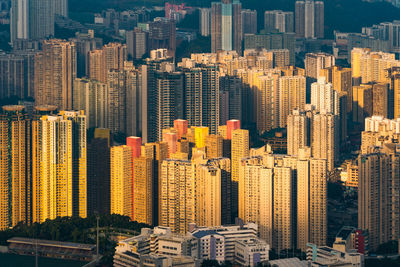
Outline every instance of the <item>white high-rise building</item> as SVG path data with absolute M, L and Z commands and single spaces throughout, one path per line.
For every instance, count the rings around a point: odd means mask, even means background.
M 10 12 L 10 28 L 11 40 L 20 39 L 28 39 L 29 37 L 29 0 L 13 0 Z
M 54 36 L 54 31 L 55 17 L 57 14 L 68 18 L 68 0 L 12 0 L 10 15 L 10 24 L 11 40 L 12 44 L 16 39 L 40 39 Z
M 54 0 L 29 0 L 29 22 L 30 26 L 29 39 L 39 39 L 54 36 L 54 26 L 55 22 L 54 4 L 55 4 Z
M 332 84 L 326 82 L 326 77 L 319 77 L 317 82 L 313 83 L 311 86 L 311 104 L 315 107 L 318 112 L 325 113 L 330 113 L 335 115 L 339 115 L 339 101 L 338 92 L 334 90 Z

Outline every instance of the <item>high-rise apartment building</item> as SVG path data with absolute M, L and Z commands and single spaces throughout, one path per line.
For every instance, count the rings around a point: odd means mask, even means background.
M 161 174 L 162 164 L 164 160 L 168 158 L 168 144 L 164 142 L 158 142 L 154 143 L 147 143 L 142 146 L 142 150 L 141 155 L 144 157 L 153 159 L 153 224 L 157 224 L 160 225 L 161 211 L 161 201 L 160 197 L 161 189 Z
M 306 1 L 296 1 L 295 6 L 295 24 L 296 36 L 302 38 L 324 38 L 324 1 L 304 0 Z
M 353 114 L 352 118 L 353 122 L 356 122 L 362 124 L 360 125 L 364 125 L 365 118 L 369 117 L 373 115 L 373 84 L 362 84 L 358 86 L 353 86 Z
M 306 103 L 306 78 L 303 76 L 287 76 L 279 78 L 279 113 L 274 115 L 279 117 L 279 126 L 284 129 L 287 125 L 287 118 L 291 111 L 297 108 L 303 109 Z
M 210 64 L 202 67 L 192 67 L 187 65 L 183 70 L 184 75 L 185 99 L 185 117 L 188 121 L 189 126 L 204 126 L 209 127 L 211 134 L 216 134 L 219 125 L 220 119 L 220 75 L 218 66 Z
M 295 64 L 295 33 L 263 33 L 261 34 L 246 34 L 244 37 L 244 50 L 251 49 L 264 48 L 268 50 L 275 49 L 289 49 L 290 62 L 291 66 Z
M 384 144 L 396 142 L 400 136 L 400 119 L 393 120 L 387 119 L 381 116 L 373 116 L 365 119 L 365 131 L 362 132 L 361 137 L 362 142 L 361 145 L 361 154 L 368 154 L 369 147 L 382 147 Z
M 376 250 L 378 246 L 391 240 L 399 239 L 399 226 L 400 218 L 398 213 L 399 207 L 399 201 L 398 197 L 399 191 L 399 178 L 400 156 L 398 152 L 398 146 L 392 143 L 390 144 L 385 144 L 380 148 L 376 148 L 370 147 L 366 154 L 360 155 L 358 159 L 359 180 L 358 185 L 358 227 L 364 230 L 368 231 L 368 239 L 369 249 Z
M 198 127 L 193 127 L 190 129 L 194 130 L 194 140 L 196 148 L 204 148 L 206 145 L 206 139 L 208 135 L 209 137 L 209 129 L 208 127 L 200 126 Z
M 158 116 L 159 111 L 158 108 L 158 103 L 159 95 L 157 81 L 157 77 L 158 71 L 166 71 L 167 69 L 171 71 L 173 70 L 171 63 L 172 63 L 172 58 L 167 55 L 168 51 L 165 49 L 160 49 L 151 51 L 150 56 L 147 60 L 147 64 L 144 66 L 142 66 L 142 80 L 144 86 L 142 92 L 142 106 L 141 110 L 142 114 L 141 119 L 142 117 L 142 137 L 144 143 L 150 142 L 154 142 L 158 140 L 158 134 L 157 130 Z
M 54 13 L 55 15 L 59 15 L 64 17 L 68 17 L 68 0 L 54 0 L 54 4 L 53 2 L 54 8 Z
M 128 136 L 131 135 L 137 136 L 142 134 L 143 120 L 143 110 L 146 105 L 145 100 L 147 100 L 144 93 L 147 89 L 147 70 L 146 66 L 141 66 L 137 68 L 133 67 L 133 65 L 125 63 L 124 71 L 125 75 L 126 104 L 126 133 Z
M 312 158 L 309 146 L 299 149 L 299 156 L 274 155 L 264 149 L 253 150 L 250 157 L 241 160 L 239 188 L 239 217 L 246 222 L 256 222 L 259 227 L 259 236 L 278 251 L 285 249 L 298 248 L 304 251 L 307 243 L 312 240 L 325 245 L 327 236 L 327 178 L 326 161 Z M 295 175 L 297 182 L 293 184 Z
M 127 51 L 127 55 L 131 57 L 133 59 L 140 59 L 149 51 L 148 42 L 148 32 L 144 31 L 143 30 L 139 28 L 135 28 L 134 30 L 126 32 Z
M 352 87 L 351 68 L 345 68 L 338 66 L 333 66 L 320 70 L 320 71 L 319 75 L 325 77 L 327 82 L 332 84 L 334 90 L 338 92 L 339 94 L 343 92 L 347 93 L 347 106 L 346 108 L 347 112 L 351 112 L 352 108 Z
M 219 71 L 217 66 L 212 65 L 206 67 L 202 72 L 202 100 L 203 100 L 202 104 L 203 126 L 209 127 L 211 134 L 216 134 L 218 129 L 219 121 Z
M 297 37 L 301 38 L 305 36 L 305 2 L 303 1 L 296 1 L 295 6 L 295 29 L 296 37 Z
M 74 80 L 73 101 L 73 109 L 78 110 L 84 110 L 87 118 L 87 128 L 108 128 L 108 106 L 109 108 L 108 99 L 108 88 L 107 84 L 94 80 L 90 80 L 83 78 L 77 78 Z
M 244 116 L 246 113 L 245 98 L 246 100 L 246 90 L 242 80 L 240 77 L 236 76 L 227 75 L 223 76 L 221 74 L 220 83 L 220 87 L 222 91 L 220 91 L 220 115 L 219 113 L 220 120 L 220 124 L 224 125 L 228 120 L 233 119 L 244 120 Z M 285 58 L 284 56 L 280 58 Z
M 322 75 L 320 71 L 326 68 L 329 68 L 335 65 L 335 57 L 332 55 L 325 53 L 319 52 L 321 53 L 310 53 L 306 54 L 305 59 L 305 66 L 306 76 L 315 79 L 317 79 Z
M 107 77 L 106 98 L 102 99 L 100 94 L 98 101 L 102 101 L 101 106 L 106 106 L 106 111 L 104 119 L 108 128 L 110 128 L 113 133 L 120 132 L 125 133 L 128 135 L 139 135 L 143 126 L 142 124 L 143 108 L 145 105 L 142 100 L 142 93 L 147 87 L 146 72 L 148 71 L 142 68 L 136 69 L 130 64 L 126 64 L 122 70 L 110 70 Z
M 241 3 L 237 0 L 222 0 L 222 2 L 213 2 L 211 9 L 211 40 L 212 38 L 211 47 L 211 51 L 216 52 L 221 50 L 228 51 L 235 50 L 238 54 L 242 54 L 242 26 Z
M 272 129 L 279 128 L 279 123 L 278 118 L 271 114 L 278 114 L 279 106 L 279 97 L 278 86 L 279 74 L 273 73 L 269 73 L 265 76 L 263 72 L 259 72 L 254 75 L 259 76 L 256 80 L 255 78 L 256 86 L 260 89 L 255 92 L 254 97 L 256 109 L 255 115 L 256 117 L 257 129 L 259 133 L 263 133 Z
M 107 82 L 108 72 L 111 70 L 115 71 L 119 70 L 123 70 L 124 64 L 127 58 L 126 46 L 119 43 L 110 43 L 105 45 L 100 49 L 94 50 L 89 52 L 88 69 L 88 75 L 90 79 L 99 81 L 105 83 Z
M 84 77 L 89 77 L 89 52 L 94 50 L 99 49 L 103 46 L 103 39 L 94 37 L 94 30 L 88 30 L 88 32 L 82 33 L 77 32 L 74 38 L 71 38 L 68 40 L 76 44 L 77 58 L 77 77 L 81 78 Z
M 192 68 L 183 70 L 184 76 L 185 100 L 185 117 L 188 122 L 188 125 L 193 126 L 203 126 L 202 103 L 202 96 L 203 88 L 202 84 L 203 80 L 203 73 L 201 68 Z
M 200 165 L 196 167 L 196 170 L 195 207 L 195 221 L 197 225 L 201 225 L 209 227 L 221 225 L 221 213 L 222 209 L 221 204 L 221 192 L 222 194 L 221 185 L 222 181 L 221 176 L 221 169 L 215 166 L 204 165 Z
M 315 1 L 314 4 L 314 37 L 317 38 L 323 39 L 325 36 L 325 30 L 324 32 L 325 24 L 325 13 L 324 2 L 322 1 Z
M 360 83 L 381 82 L 389 82 L 388 75 L 386 70 L 391 68 L 400 66 L 400 61 L 395 59 L 395 54 L 380 52 L 373 52 L 368 48 L 354 48 L 351 52 L 351 57 L 352 77 L 354 81 L 352 85 L 359 85 Z
M 318 112 L 325 113 L 330 113 L 335 115 L 339 115 L 340 110 L 339 109 L 339 95 L 337 91 L 333 89 L 332 83 L 328 83 L 324 77 L 319 77 L 317 81 L 311 85 L 311 104 L 315 107 Z
M 0 55 L 0 99 L 10 98 L 15 96 L 20 99 L 33 98 L 34 96 L 34 63 L 35 53 L 30 51 L 18 51 L 8 54 L 4 54 Z
M 269 169 L 260 165 L 259 159 L 253 158 L 255 159 L 242 160 L 241 179 L 239 186 L 239 217 L 244 220 L 244 222 L 250 221 L 258 223 L 260 237 L 271 244 L 273 243 L 273 213 L 274 215 L 273 206 L 273 169 Z
M 150 225 L 155 224 L 153 217 L 153 203 L 154 199 L 153 194 L 154 190 L 153 173 L 153 165 L 154 163 L 152 158 L 144 156 L 133 158 L 133 220 L 140 223 L 144 223 Z
M 376 116 L 365 119 L 365 130 L 362 134 L 361 154 L 358 159 L 358 179 L 359 199 L 358 224 L 361 229 L 368 231 L 369 235 L 369 246 L 371 250 L 375 249 L 381 244 L 399 238 L 400 234 L 400 218 L 398 213 L 399 207 L 399 157 L 399 148 L 397 142 L 400 136 L 399 129 L 399 119 L 391 120 Z
M 232 135 L 234 130 L 241 129 L 241 124 L 240 120 L 234 119 L 227 121 L 226 128 L 226 136 L 227 137 L 223 136 L 225 139 L 232 140 L 233 135 Z
M 77 216 L 85 218 L 87 215 L 87 157 L 86 118 L 83 112 L 67 111 L 62 111 L 57 115 L 44 115 L 32 121 L 32 196 L 33 222 L 43 222 L 47 219 L 55 219 L 56 217 L 73 216 Z M 38 107 L 36 112 L 51 113 L 54 108 L 50 106 Z
M 160 178 L 160 185 L 161 185 L 159 194 L 160 200 L 160 212 L 159 225 L 163 226 L 170 227 L 173 232 L 180 233 L 187 233 L 189 223 L 193 223 L 195 221 L 194 190 L 194 180 L 195 178 L 194 169 L 190 161 L 173 160 L 167 159 L 162 162 Z
M 133 219 L 135 215 L 134 213 L 135 207 L 134 202 L 135 194 L 135 186 L 134 182 L 135 178 L 135 167 L 134 169 L 135 164 L 134 160 L 140 157 L 141 157 L 141 151 L 142 139 L 139 137 L 134 136 L 130 136 L 126 138 L 126 145 L 131 148 L 132 156 L 131 154 L 132 164 L 132 178 L 131 176 L 132 182 L 132 194 L 131 192 L 132 199 L 131 204 L 132 202 L 132 217 Z M 143 190 L 147 189 L 143 186 L 142 180 L 138 181 L 141 185 Z M 141 219 L 144 219 L 143 212 L 143 210 L 139 210 L 141 211 L 141 216 L 140 214 Z M 145 174 L 145 172 L 140 170 L 140 174 Z M 138 173 L 136 177 L 140 177 Z M 140 191 L 139 196 L 141 193 Z
M 293 206 L 294 204 L 292 200 L 293 190 L 292 186 L 293 182 L 292 172 L 290 168 L 286 167 L 275 167 L 274 169 L 273 206 L 275 210 L 273 224 L 273 228 L 278 234 L 274 235 L 273 243 L 277 250 L 277 251 L 281 251 L 283 249 L 290 249 L 293 245 L 293 236 L 291 233 L 293 230 Z
M 299 149 L 305 148 L 306 146 L 310 146 L 310 132 L 311 128 L 310 127 L 311 123 L 310 122 L 311 118 L 307 116 L 305 111 L 297 109 L 294 109 L 288 117 L 287 122 L 287 154 L 293 156 L 297 156 L 299 152 Z
M 232 131 L 231 148 L 231 166 L 232 188 L 232 214 L 234 218 L 238 215 L 238 200 L 239 202 L 238 196 L 239 192 L 238 192 L 240 172 L 240 165 L 241 159 L 249 156 L 249 131 L 242 129 L 237 129 Z
M 294 108 L 304 108 L 306 100 L 306 79 L 302 76 L 281 76 L 281 73 L 277 73 L 273 71 L 266 73 L 263 71 L 249 71 L 252 80 L 249 85 L 253 88 L 258 88 L 251 93 L 251 100 L 254 106 L 253 116 L 256 120 L 257 129 L 260 134 L 270 130 L 282 127 L 286 127 L 287 121 L 287 117 Z
M 290 33 L 294 32 L 294 17 L 293 12 L 287 12 L 279 10 L 267 10 L 264 14 L 264 30 L 268 32 L 273 32 L 277 30 L 279 32 L 286 33 Z
M 183 118 L 183 104 L 184 100 L 183 91 L 183 76 L 181 72 L 162 72 L 160 71 L 156 73 L 156 85 L 158 93 L 157 106 L 157 111 L 156 115 L 157 119 L 156 128 L 157 136 L 157 140 L 162 140 L 162 130 L 172 127 L 176 119 Z
M 111 194 L 110 203 L 111 201 L 110 210 L 111 214 L 119 214 L 124 216 L 128 216 L 132 219 L 133 215 L 132 206 L 133 198 L 132 159 L 132 148 L 124 145 L 122 146 L 111 147 L 110 171 L 111 169 L 110 182 L 110 189 Z
M 116 133 L 120 132 L 125 133 L 126 131 L 126 113 L 127 109 L 126 102 L 127 87 L 126 78 L 126 72 L 122 71 L 114 70 L 110 70 L 107 75 L 107 89 L 108 87 L 107 102 L 108 106 L 107 111 L 108 119 L 107 124 L 112 133 Z
M 110 183 L 110 129 L 96 128 L 94 134 L 94 138 L 88 142 L 87 157 L 87 195 L 88 215 L 99 214 L 110 214 L 110 196 L 111 192 Z
M 373 84 L 372 95 L 372 100 L 373 98 L 372 105 L 372 114 L 375 116 L 381 116 L 385 118 L 389 118 L 393 116 L 388 116 L 394 113 L 393 112 L 393 111 L 389 105 L 389 84 L 387 83 L 375 83 Z
M 0 147 L 1 151 L 0 164 L 0 229 L 5 230 L 16 225 L 21 222 L 26 223 L 31 223 L 30 210 L 31 190 L 30 186 L 31 182 L 30 153 L 30 122 L 25 113 L 23 106 L 3 106 L 3 110 L 0 116 Z
M 18 39 L 43 39 L 54 35 L 54 29 L 55 15 L 60 13 L 61 9 L 56 9 L 62 2 L 66 3 L 66 0 L 57 0 L 53 1 L 45 0 L 16 0 L 11 2 L 10 17 L 10 21 L 11 43 L 14 43 Z
M 199 13 L 200 21 L 200 32 L 201 36 L 210 36 L 211 32 L 211 9 L 209 8 L 201 8 L 199 9 L 200 15 Z
M 219 158 L 223 157 L 223 137 L 219 135 L 210 135 L 206 137 L 205 142 L 206 152 L 207 158 L 211 159 L 215 158 Z
M 311 242 L 322 245 L 326 245 L 327 239 L 327 217 L 328 213 L 327 206 L 327 164 L 326 160 L 316 159 L 302 159 L 301 155 L 297 163 L 297 247 L 305 252 L 307 243 Z
M 239 216 L 246 222 L 251 221 L 258 222 L 260 237 L 270 243 L 271 247 L 279 251 L 283 249 L 289 249 L 293 247 L 293 202 L 292 197 L 293 193 L 292 178 L 292 171 L 286 167 L 272 165 L 272 169 L 262 165 L 262 157 L 242 159 L 241 174 L 241 180 L 239 183 Z
M 336 161 L 337 161 L 338 153 L 339 133 L 338 116 L 330 113 L 319 113 L 312 105 L 307 105 L 305 110 L 294 110 L 288 118 L 288 128 L 287 145 L 288 155 L 299 156 L 300 150 L 308 146 L 312 148 L 311 151 L 313 158 L 327 160 L 328 171 L 332 170 Z
M 312 129 L 312 156 L 317 159 L 323 159 L 327 161 L 327 170 L 332 171 L 338 159 L 339 151 L 338 143 L 339 137 L 338 120 L 338 116 L 330 113 L 320 113 L 313 116 Z
M 72 109 L 73 91 L 72 91 L 74 79 L 76 78 L 77 71 L 76 50 L 75 44 L 57 39 L 52 39 L 43 41 L 42 51 L 37 53 L 35 57 L 35 63 L 34 72 L 35 80 L 34 84 L 35 90 L 35 96 L 36 105 L 56 105 L 61 110 L 65 109 L 69 110 Z
M 149 42 L 150 50 L 163 49 L 167 49 L 170 56 L 174 56 L 176 49 L 176 24 L 175 20 L 164 18 L 154 18 L 154 21 L 149 23 Z
M 21 0 L 17 1 L 12 1 L 12 5 L 10 11 L 10 24 L 11 42 L 13 42 L 17 39 L 29 39 L 30 27 L 29 15 L 30 13 L 29 7 L 28 0 Z
M 172 128 L 168 129 L 164 129 L 162 132 L 162 141 L 168 143 L 168 155 L 170 156 L 175 153 L 178 152 L 178 136 L 177 131 L 175 128 Z
M 400 67 L 393 67 L 387 70 L 387 74 L 388 82 L 390 83 L 389 92 L 388 106 L 389 108 L 389 117 L 392 118 L 400 118 Z
M 243 9 L 242 8 L 241 13 L 242 19 L 241 17 L 242 23 L 243 35 L 246 34 L 256 34 L 257 32 L 257 10 Z

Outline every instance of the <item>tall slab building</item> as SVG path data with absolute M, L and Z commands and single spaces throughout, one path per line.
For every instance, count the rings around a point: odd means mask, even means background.
M 29 141 L 30 133 L 29 128 L 30 122 L 25 113 L 23 106 L 4 106 L 0 118 L 0 149 L 1 153 L 0 162 L 0 230 L 4 230 L 14 226 L 21 222 L 28 223 L 30 213 L 29 209 L 30 193 L 30 168 Z
M 296 36 L 302 38 L 324 38 L 324 1 L 304 0 L 306 1 L 296 1 L 295 6 L 295 28 Z
M 83 218 L 87 216 L 87 154 L 86 131 L 86 118 L 83 112 L 63 111 L 56 115 L 51 114 L 37 117 L 32 122 L 32 200 L 33 222 L 43 222 L 47 219 L 54 219 L 60 216 L 78 216 Z M 52 107 L 45 106 L 37 109 L 45 112 L 52 112 Z
M 41 39 L 54 36 L 54 29 L 55 17 L 57 14 L 68 18 L 68 0 L 11 0 L 10 21 L 11 43 L 18 39 Z
M 234 50 L 241 54 L 242 52 L 242 26 L 241 3 L 237 0 L 222 0 L 222 2 L 213 2 L 211 10 L 211 34 L 212 44 L 211 51 L 216 52 L 221 50 L 228 51 Z
M 59 110 L 71 110 L 73 94 L 72 89 L 74 80 L 77 74 L 76 47 L 74 43 L 69 42 L 57 39 L 53 39 L 49 40 L 45 40 L 43 43 L 42 51 L 36 54 L 35 59 L 35 66 L 34 70 L 35 82 L 34 84 L 35 88 L 35 96 L 36 105 L 56 105 Z

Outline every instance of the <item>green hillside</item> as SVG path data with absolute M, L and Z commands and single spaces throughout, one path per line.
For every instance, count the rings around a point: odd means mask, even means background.
M 400 9 L 396 8 L 388 3 L 384 2 L 370 3 L 359 0 L 325 0 L 325 5 L 326 37 L 332 37 L 333 30 L 339 30 L 345 32 L 359 32 L 362 26 L 369 26 L 375 23 L 386 21 L 392 21 L 396 19 L 400 19 Z M 71 13 L 90 12 L 98 12 L 108 8 L 112 8 L 122 10 L 144 5 L 148 6 L 157 5 L 163 5 L 166 1 L 158 0 L 69 0 Z M 257 9 L 259 17 L 259 26 L 263 25 L 263 14 L 265 10 L 279 9 L 293 11 L 295 0 L 242 0 L 243 8 Z M 196 6 L 211 6 L 211 0 L 189 0 L 185 1 L 177 0 L 171 0 L 176 3 L 185 2 L 189 5 Z

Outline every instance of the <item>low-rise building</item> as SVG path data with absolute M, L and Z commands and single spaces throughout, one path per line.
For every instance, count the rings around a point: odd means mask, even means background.
M 164 227 L 156 227 L 153 229 L 143 228 L 141 234 L 138 236 L 126 239 L 118 243 L 114 257 L 114 266 L 194 266 L 198 254 L 197 246 L 198 242 L 197 239 L 190 235 L 182 235 L 172 233 L 170 228 Z
M 252 222 L 244 225 L 217 226 L 215 227 L 198 227 L 194 225 L 190 225 L 190 234 L 198 239 L 199 245 L 199 259 L 216 260 L 220 262 L 228 261 L 245 266 L 255 266 L 260 263 L 268 261 L 269 255 L 270 245 L 261 240 L 257 236 L 258 226 Z
M 303 261 L 298 258 L 285 258 L 287 259 L 282 259 L 269 261 L 269 265 L 272 267 L 308 267 L 309 265 L 310 264 L 306 261 Z
M 221 262 L 225 261 L 225 246 L 226 244 L 224 236 L 219 234 L 213 230 L 198 231 L 192 235 L 197 238 L 199 242 L 199 255 L 202 259 L 215 260 L 221 263 Z
M 334 267 L 334 266 L 347 267 L 364 267 L 364 255 L 356 252 L 343 252 L 332 248 L 327 246 L 318 246 L 314 244 L 308 243 L 307 246 L 307 261 L 311 263 L 311 267 L 329 266 Z
M 357 252 L 363 254 L 368 253 L 368 236 L 367 232 L 360 229 L 356 229 L 355 227 L 348 226 L 344 226 L 339 232 L 336 237 L 333 245 L 333 249 L 344 252 Z
M 224 240 L 224 246 L 225 248 L 224 253 L 225 261 L 234 262 L 235 256 L 235 242 L 238 240 L 249 239 L 253 239 L 257 238 L 258 226 L 253 223 L 248 223 L 250 224 L 240 225 L 221 226 L 211 227 L 198 227 L 193 224 L 189 226 L 190 232 L 191 235 L 199 239 L 201 245 L 206 240 L 212 236 L 219 235 L 223 236 Z M 217 243 L 212 245 L 209 249 L 217 249 Z M 212 259 L 218 260 L 215 258 L 207 258 Z M 205 253 L 206 255 L 209 253 Z
M 235 263 L 244 266 L 257 266 L 269 260 L 269 246 L 263 241 L 257 238 L 253 239 L 249 239 L 237 240 L 235 243 Z

